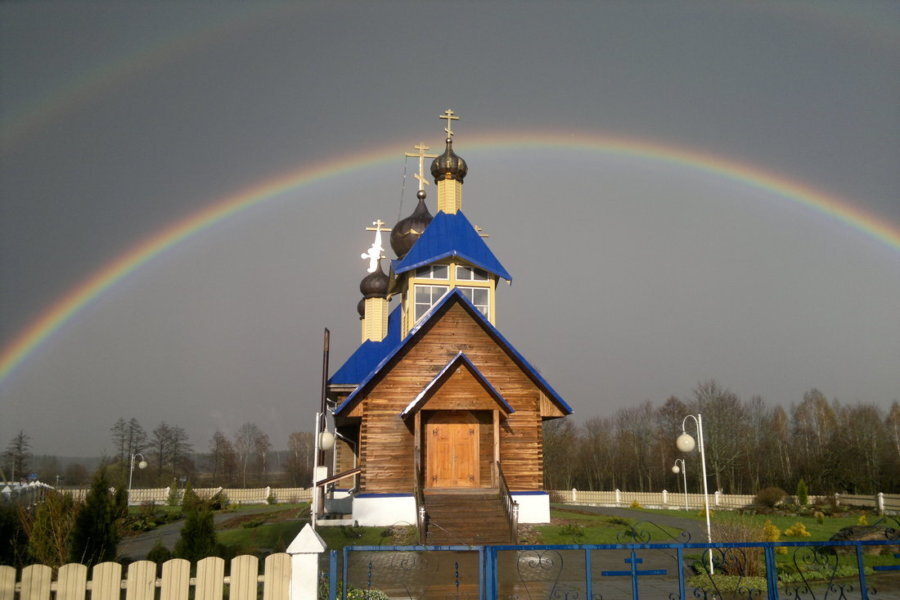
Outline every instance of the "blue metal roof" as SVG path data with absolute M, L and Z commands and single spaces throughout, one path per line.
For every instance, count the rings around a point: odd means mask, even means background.
M 404 258 L 393 262 L 393 270 L 395 274 L 400 274 L 448 257 L 459 257 L 476 266 L 510 281 L 510 275 L 491 251 L 475 229 L 462 212 L 450 214 L 440 211 L 434 218 Z
M 556 403 L 567 414 L 571 414 L 573 410 L 530 363 L 513 347 L 487 319 L 458 289 L 454 288 L 425 315 L 415 327 L 411 329 L 407 336 L 386 353 L 370 372 L 358 381 L 358 386 L 333 413 L 338 415 L 349 406 L 358 395 L 368 391 L 369 386 L 377 377 L 385 366 L 399 353 L 424 331 L 428 329 L 427 325 L 442 314 L 454 303 L 460 303 L 481 325 L 484 330 L 504 348 L 511 357 L 547 396 Z M 361 346 L 353 356 L 363 350 Z M 391 317 L 396 313 L 396 308 Z
M 384 340 L 377 342 L 370 340 L 363 342 L 335 373 L 329 380 L 329 384 L 344 384 L 355 385 L 367 377 L 382 360 L 386 356 L 397 347 L 400 341 L 400 329 L 401 307 L 397 306 L 391 311 L 388 321 L 388 332 Z
M 490 383 L 481 372 L 461 350 L 421 391 L 408 405 L 400 414 L 401 418 L 405 418 L 410 412 L 419 406 L 433 388 L 436 390 L 442 385 L 455 366 L 459 364 L 465 364 L 473 375 L 497 403 L 504 407 L 508 413 L 513 413 L 515 410 Z

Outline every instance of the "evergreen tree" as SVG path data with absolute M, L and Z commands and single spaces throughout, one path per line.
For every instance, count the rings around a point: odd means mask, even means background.
M 47 494 L 44 501 L 35 507 L 32 519 L 28 521 L 26 527 L 28 535 L 28 550 L 32 558 L 37 562 L 55 567 L 61 566 L 66 563 L 70 555 L 69 544 L 71 534 L 75 523 L 76 505 L 70 494 L 52 492 Z
M 808 489 L 805 480 L 801 477 L 797 484 L 796 491 L 797 500 L 800 506 L 806 506 L 808 503 Z
M 206 557 L 216 555 L 218 546 L 214 527 L 213 512 L 203 501 L 194 502 L 187 514 L 186 520 L 181 532 L 181 536 L 175 546 L 174 555 L 192 562 L 200 560 Z
M 20 516 L 21 507 L 18 503 L 9 501 L 0 503 L 0 541 L 0 564 L 16 567 L 22 567 L 29 563 L 27 550 L 28 538 Z
M 110 491 L 105 469 L 101 468 L 96 474 L 84 505 L 76 516 L 70 549 L 70 561 L 91 565 L 115 559 L 119 537 L 117 527 L 117 511 L 113 495 Z

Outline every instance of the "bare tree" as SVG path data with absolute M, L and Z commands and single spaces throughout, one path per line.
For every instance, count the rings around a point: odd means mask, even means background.
M 295 432 L 290 434 L 288 442 L 288 455 L 286 469 L 291 484 L 297 486 L 306 486 L 312 477 L 312 467 L 315 450 L 314 439 L 314 435 L 310 432 Z
M 10 479 L 14 481 L 17 477 L 21 478 L 25 477 L 29 464 L 32 455 L 30 450 L 31 448 L 30 437 L 21 429 L 8 445 L 4 455 L 5 462 L 10 473 Z
M 241 472 L 241 483 L 244 488 L 247 484 L 247 473 L 253 459 L 257 458 L 257 465 L 261 465 L 258 455 L 260 449 L 269 445 L 268 436 L 262 432 L 255 423 L 247 422 L 242 425 L 238 430 L 235 437 L 234 446 L 239 461 L 239 465 Z
M 220 482 L 227 484 L 232 482 L 237 469 L 237 457 L 233 446 L 231 442 L 221 431 L 217 430 L 213 435 L 210 441 L 209 447 L 210 451 L 210 469 L 212 473 L 213 483 Z

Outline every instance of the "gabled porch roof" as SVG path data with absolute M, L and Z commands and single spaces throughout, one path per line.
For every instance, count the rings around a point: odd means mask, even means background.
M 405 418 L 409 415 L 423 408 L 434 395 L 458 368 L 466 368 L 471 373 L 484 389 L 494 400 L 505 414 L 509 414 L 515 411 L 469 359 L 463 352 L 459 352 L 423 389 L 400 414 L 401 418 Z

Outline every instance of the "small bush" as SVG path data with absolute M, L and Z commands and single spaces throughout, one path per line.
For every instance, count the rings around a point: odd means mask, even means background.
M 560 528 L 560 535 L 570 537 L 574 540 L 583 538 L 585 534 L 583 526 L 569 523 Z
M 796 523 L 784 531 L 784 535 L 788 537 L 810 537 L 811 533 L 807 530 L 804 524 L 800 522 L 796 522 Z
M 863 514 L 859 516 L 857 523 L 858 526 L 868 526 L 869 524 L 867 517 L 865 514 Z
M 778 487 L 773 486 L 762 489 L 758 492 L 755 498 L 755 503 L 769 508 L 773 508 L 779 504 L 782 503 L 787 494 L 784 490 Z
M 823 524 L 825 519 L 825 515 L 823 512 L 819 511 L 814 511 L 813 516 L 818 524 Z
M 210 498 L 207 502 L 207 506 L 212 510 L 224 510 L 228 508 L 229 504 L 229 500 L 227 496 L 223 491 L 219 491 Z
M 173 507 L 179 506 L 181 497 L 179 493 L 178 488 L 177 480 L 173 479 L 171 484 L 169 488 L 169 492 L 167 498 L 167 502 L 168 506 Z
M 755 548 L 723 548 L 720 555 L 717 551 L 718 565 L 716 569 L 720 574 L 742 576 L 747 577 L 764 575 L 763 549 Z M 734 522 L 729 524 L 717 523 L 713 529 L 713 538 L 716 542 L 733 543 L 740 543 L 766 541 L 760 529 L 744 522 Z
M 639 509 L 643 508 L 641 504 L 636 500 L 633 500 L 630 505 L 630 508 L 635 509 Z
M 161 540 L 157 540 L 157 541 L 153 548 L 147 553 L 146 560 L 148 560 L 160 564 L 169 560 L 173 557 L 171 552 L 167 547 L 163 545 Z
M 806 506 L 808 503 L 808 489 L 805 481 L 802 477 L 797 483 L 796 492 L 797 500 L 800 506 Z
M 185 514 L 194 510 L 203 503 L 202 502 L 198 495 L 193 490 L 191 483 L 187 482 L 186 486 L 185 486 L 181 501 L 182 510 Z
M 271 505 L 275 505 L 277 502 L 275 495 L 270 493 L 270 494 L 266 499 L 267 504 Z
M 776 542 L 780 540 L 781 532 L 779 528 L 773 524 L 770 520 L 766 520 L 762 528 L 764 541 L 771 542 Z

